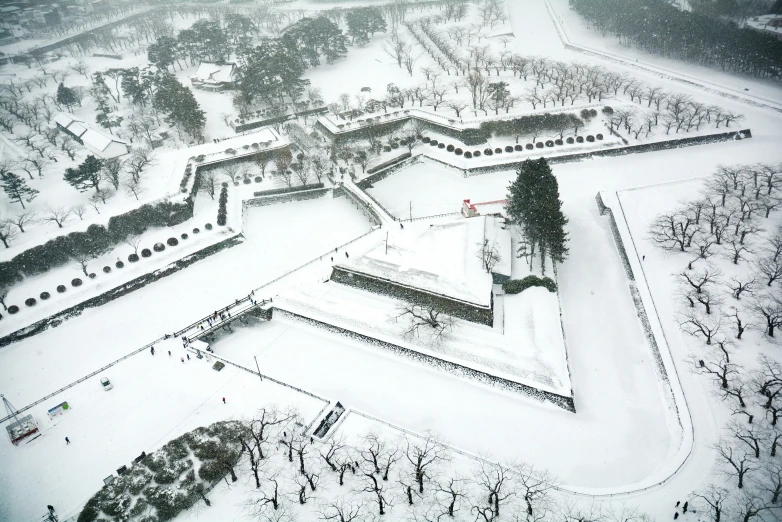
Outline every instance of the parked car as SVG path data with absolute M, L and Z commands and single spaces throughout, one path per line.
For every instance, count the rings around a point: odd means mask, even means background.
M 105 392 L 106 391 L 110 390 L 114 387 L 110 381 L 107 377 L 100 377 L 100 382 Z

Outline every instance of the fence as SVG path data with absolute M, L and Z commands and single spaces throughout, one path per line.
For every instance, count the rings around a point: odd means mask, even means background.
M 16 411 L 12 414 L 0 419 L 0 423 L 4 422 L 14 417 L 13 416 L 25 411 L 45 401 L 50 399 L 68 389 L 84 381 L 93 377 L 120 362 L 130 357 L 148 349 L 155 344 L 163 340 L 163 338 L 159 338 L 153 342 L 146 345 L 116 360 L 93 372 L 63 387 L 28 405 Z
M 263 380 L 264 379 L 274 383 L 294 390 L 298 392 L 321 401 L 325 401 L 327 407 L 330 402 L 329 400 L 295 386 L 271 377 L 241 365 L 223 357 L 218 356 L 212 353 L 211 352 L 208 356 L 216 359 L 226 364 L 229 364 L 237 368 L 258 376 Z M 189 346 L 188 349 L 191 353 L 200 354 L 200 350 L 195 349 Z

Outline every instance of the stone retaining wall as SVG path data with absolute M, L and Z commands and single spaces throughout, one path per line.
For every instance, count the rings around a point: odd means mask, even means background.
M 621 261 L 627 275 L 629 288 L 643 332 L 652 349 L 652 353 L 656 368 L 660 376 L 664 381 L 669 382 L 669 378 L 663 362 L 660 350 L 650 324 L 646 310 L 639 292 L 637 286 L 636 280 L 619 230 L 612 209 L 606 206 L 603 201 L 600 192 L 596 197 L 597 205 L 601 215 L 607 215 Z
M 251 199 L 244 200 L 243 203 L 244 208 L 265 206 L 275 204 L 295 201 L 299 201 L 319 198 L 327 194 L 332 189 L 324 188 L 318 188 L 312 189 L 308 188 L 305 190 L 296 190 L 286 193 L 267 196 L 261 196 Z M 256 193 L 256 195 L 263 193 Z
M 355 272 L 339 266 L 333 266 L 331 280 L 343 284 L 379 294 L 389 296 L 423 306 L 433 306 L 449 315 L 473 322 L 490 326 L 493 326 L 493 308 L 486 308 L 479 305 L 456 300 L 440 294 L 436 294 L 398 284 L 394 282 Z
M 368 336 L 286 310 L 274 307 L 274 315 L 279 315 L 313 325 L 338 334 L 367 343 L 374 346 L 388 350 L 396 354 L 447 372 L 458 377 L 472 379 L 493 387 L 522 394 L 541 401 L 549 402 L 565 410 L 576 413 L 573 398 L 538 389 L 518 382 L 496 376 L 455 363 Z

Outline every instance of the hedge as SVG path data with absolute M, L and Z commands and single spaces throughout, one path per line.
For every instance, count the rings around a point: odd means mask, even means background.
M 83 232 L 74 232 L 54 238 L 43 244 L 32 247 L 8 261 L 0 263 L 0 286 L 10 286 L 22 280 L 23 276 L 31 276 L 38 275 L 71 262 L 72 255 L 83 253 L 96 254 L 112 248 L 130 236 L 141 234 L 151 227 L 173 226 L 181 223 L 192 217 L 193 208 L 189 200 L 184 203 L 174 203 L 166 201 L 153 205 L 147 204 L 123 214 L 110 217 L 107 226 L 92 224 Z
M 227 192 L 227 187 L 223 186 L 220 193 L 219 200 L 219 204 L 217 216 L 217 223 L 219 226 L 223 226 L 226 224 L 227 212 L 227 207 L 226 209 L 228 195 Z
M 556 292 L 557 288 L 556 283 L 548 277 L 544 277 L 540 278 L 534 275 L 530 275 L 520 280 L 508 280 L 503 283 L 503 291 L 508 294 L 517 294 L 530 287 L 543 287 L 552 292 Z
M 575 113 L 544 113 L 524 116 L 508 120 L 498 120 L 483 122 L 480 127 L 485 133 L 495 136 L 516 136 L 531 135 L 538 133 L 559 132 L 562 126 L 584 126 L 583 122 Z
M 411 157 L 411 152 L 406 152 L 406 153 L 391 159 L 367 169 L 365 174 L 372 174 L 387 167 L 395 164 Z

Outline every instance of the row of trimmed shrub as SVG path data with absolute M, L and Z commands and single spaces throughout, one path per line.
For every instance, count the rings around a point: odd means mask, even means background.
M 485 148 L 482 152 L 478 150 L 474 151 L 463 151 L 463 149 L 450 144 L 446 146 L 445 144 L 429 137 L 424 137 L 422 141 L 432 146 L 436 146 L 449 152 L 453 152 L 457 155 L 462 155 L 466 158 L 478 157 L 482 154 L 488 156 L 495 154 L 518 152 L 538 148 L 560 146 L 565 143 L 570 144 L 588 142 L 593 142 L 596 140 L 603 140 L 603 135 L 599 133 L 594 136 L 592 135 L 583 136 L 569 137 L 564 140 L 560 139 L 543 141 L 534 144 L 529 143 L 524 146 L 518 144 L 514 146 L 497 147 L 493 149 L 489 147 Z
M 530 275 L 520 280 L 506 280 L 503 284 L 503 291 L 507 294 L 517 294 L 531 287 L 541 287 L 545 288 L 551 292 L 557 292 L 557 285 L 553 280 L 547 277 L 539 277 L 534 275 Z
M 165 250 L 165 246 L 161 241 L 154 245 L 152 250 L 156 252 L 161 252 Z M 71 280 L 71 287 L 80 287 L 83 283 L 82 279 L 77 277 Z M 176 246 L 180 243 L 176 237 L 169 237 L 166 242 L 170 246 Z M 141 257 L 147 258 L 152 256 L 152 251 L 147 248 L 141 249 Z M 25 306 L 32 307 L 37 304 L 37 300 L 31 297 L 25 300 Z M 140 257 L 135 253 L 128 255 L 128 261 L 132 263 L 139 261 Z M 39 294 L 40 300 L 48 300 L 51 296 L 50 292 L 44 291 Z M 8 309 L 9 314 L 15 314 L 19 312 L 19 307 L 15 305 L 10 305 Z M 65 293 L 68 288 L 64 285 L 58 285 L 55 290 L 59 293 Z M 122 260 L 117 260 L 114 266 L 118 269 L 124 268 L 125 264 Z M 101 269 L 105 273 L 109 273 L 113 270 L 108 264 Z M 182 233 L 180 237 L 184 240 L 189 238 L 188 233 Z M 213 229 L 212 224 L 208 223 L 204 226 L 208 230 Z M 96 276 L 96 273 L 89 273 L 88 277 L 93 280 Z M 192 232 L 196 234 L 200 233 L 200 228 L 194 228 Z
M 188 199 L 185 203 L 176 203 L 165 201 L 154 205 L 146 204 L 123 214 L 113 216 L 109 219 L 107 227 L 97 224 L 90 225 L 85 232 L 75 232 L 55 238 L 43 244 L 32 247 L 8 261 L 0 263 L 0 286 L 9 287 L 22 280 L 23 276 L 31 276 L 41 274 L 70 262 L 73 255 L 84 253 L 90 254 L 102 252 L 120 243 L 130 236 L 139 235 L 153 227 L 168 227 L 180 224 L 193 217 L 193 207 Z

